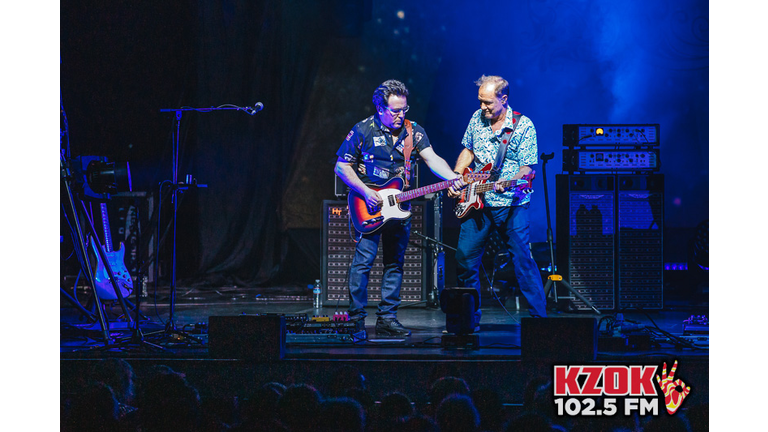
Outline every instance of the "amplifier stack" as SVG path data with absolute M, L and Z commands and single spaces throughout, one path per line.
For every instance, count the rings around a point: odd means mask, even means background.
M 664 176 L 655 172 L 659 170 L 659 125 L 564 125 L 563 171 L 569 174 L 556 175 L 557 201 L 557 260 L 561 273 L 575 289 L 601 311 L 628 308 L 659 309 L 663 308 L 663 250 Z M 575 308 L 586 310 L 591 308 L 578 299 L 574 299 Z

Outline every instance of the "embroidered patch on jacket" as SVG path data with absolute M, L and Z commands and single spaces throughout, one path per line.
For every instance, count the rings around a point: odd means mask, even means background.
M 373 167 L 373 176 L 379 177 L 384 179 L 389 178 L 389 170 L 382 168 L 377 167 Z
M 382 136 L 377 136 L 373 137 L 374 142 L 374 146 L 378 147 L 381 146 L 386 146 L 387 142 L 386 137 Z

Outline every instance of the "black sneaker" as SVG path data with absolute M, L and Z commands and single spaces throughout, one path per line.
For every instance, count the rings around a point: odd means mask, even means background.
M 403 327 L 403 325 L 395 318 L 388 319 L 378 318 L 376 324 L 376 334 L 378 335 L 403 337 L 411 335 L 411 331 Z
M 366 317 L 367 316 L 363 313 L 358 313 L 352 314 L 354 313 L 348 313 L 349 321 L 351 322 L 364 321 Z

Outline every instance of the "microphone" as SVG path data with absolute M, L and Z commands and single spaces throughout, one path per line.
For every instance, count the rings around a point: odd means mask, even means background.
M 253 115 L 254 115 L 260 111 L 263 110 L 264 106 L 262 102 L 258 102 L 252 107 L 246 107 L 245 110 L 248 114 Z

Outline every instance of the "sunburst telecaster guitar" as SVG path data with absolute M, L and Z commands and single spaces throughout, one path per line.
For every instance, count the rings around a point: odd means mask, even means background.
M 473 209 L 478 210 L 483 208 L 482 198 L 484 193 L 489 191 L 493 191 L 497 184 L 506 189 L 515 184 L 513 190 L 517 193 L 527 193 L 532 192 L 532 182 L 535 177 L 535 170 L 530 173 L 525 175 L 521 179 L 511 180 L 502 180 L 488 183 L 484 180 L 473 183 L 464 188 L 457 200 L 454 210 L 455 215 L 459 218 L 463 218 Z M 475 173 L 490 172 L 493 164 L 489 163 Z M 464 175 L 472 173 L 470 168 L 464 169 Z
M 357 231 L 363 234 L 370 234 L 381 228 L 388 220 L 404 220 L 411 216 L 411 212 L 402 208 L 400 204 L 419 197 L 446 189 L 452 186 L 457 180 L 449 180 L 423 187 L 402 192 L 404 181 L 399 177 L 394 177 L 381 186 L 369 186 L 380 194 L 383 201 L 381 206 L 376 208 L 370 208 L 367 204 L 364 196 L 352 189 L 348 194 L 349 216 L 351 221 Z M 489 172 L 470 172 L 463 175 L 464 181 L 468 183 L 486 180 L 491 176 Z

